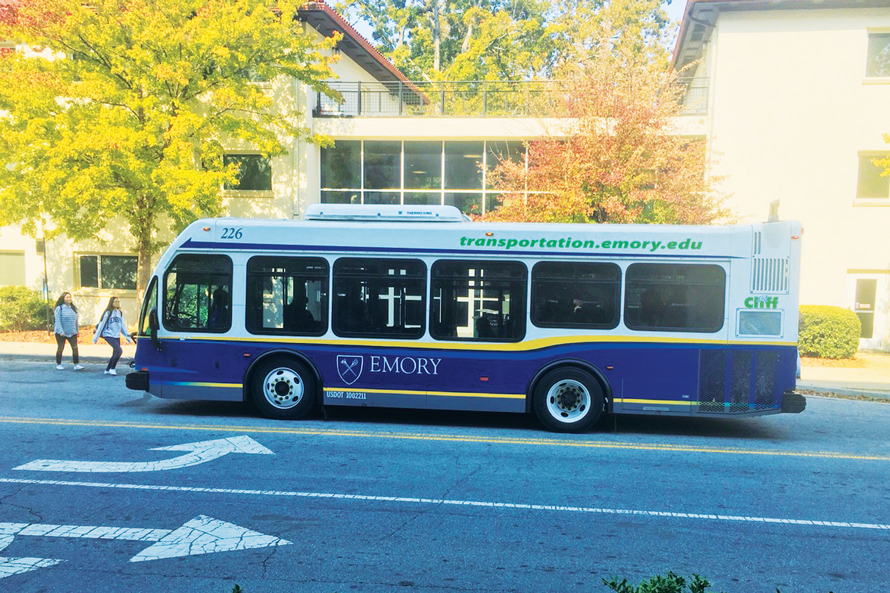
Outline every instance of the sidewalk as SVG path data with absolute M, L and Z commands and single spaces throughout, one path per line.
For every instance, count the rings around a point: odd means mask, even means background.
M 887 368 L 848 368 L 809 366 L 805 363 L 802 368 L 802 376 L 797 385 L 798 390 L 810 391 L 817 393 L 833 393 L 849 396 L 866 396 L 890 401 L 890 355 L 874 355 L 887 357 Z M 0 361 L 12 359 L 44 361 L 48 364 L 54 363 L 56 345 L 47 343 L 12 342 L 0 342 Z M 85 343 L 79 344 L 80 359 L 87 364 L 104 364 L 111 355 L 111 348 L 104 342 L 99 344 Z M 124 343 L 122 359 L 125 363 L 135 355 L 135 345 L 128 345 Z M 62 363 L 70 368 L 71 362 L 70 348 L 66 345 Z

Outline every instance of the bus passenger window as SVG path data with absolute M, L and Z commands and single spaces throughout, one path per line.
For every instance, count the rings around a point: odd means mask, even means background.
M 532 273 L 532 321 L 538 327 L 551 327 L 597 329 L 611 329 L 618 326 L 621 278 L 621 270 L 617 265 L 609 263 L 541 262 L 534 266 Z
M 430 327 L 431 334 L 435 339 L 449 340 L 520 341 L 525 335 L 527 280 L 527 267 L 519 262 L 443 261 L 433 264 L 431 277 L 432 295 Z
M 189 255 L 176 256 L 165 275 L 163 314 L 164 326 L 171 330 L 192 331 L 225 332 L 231 327 L 231 309 L 229 299 L 232 282 L 232 262 L 228 256 L 220 255 Z
M 328 290 L 328 262 L 321 258 L 296 258 L 257 256 L 248 261 L 247 274 L 246 327 L 253 334 L 311 335 L 316 337 L 327 332 Z
M 683 331 L 709 333 L 719 331 L 724 324 L 726 274 L 721 266 L 708 264 L 631 264 L 626 271 L 625 322 L 628 328 L 641 331 Z
M 334 264 L 332 328 L 336 335 L 347 336 L 421 338 L 425 333 L 424 321 L 426 286 L 426 266 L 422 261 L 413 260 L 359 258 L 340 258 Z

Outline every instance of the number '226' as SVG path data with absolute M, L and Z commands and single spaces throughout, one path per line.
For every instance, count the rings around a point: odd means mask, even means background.
M 234 228 L 224 227 L 223 230 L 222 239 L 242 239 L 242 228 Z

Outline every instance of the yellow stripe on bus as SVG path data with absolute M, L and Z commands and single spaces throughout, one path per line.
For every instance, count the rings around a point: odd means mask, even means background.
M 614 403 L 650 404 L 661 405 L 698 405 L 700 402 L 687 400 L 656 400 L 634 399 L 615 398 Z
M 456 392 L 419 391 L 403 390 L 393 390 L 357 388 L 353 390 L 348 388 L 329 388 L 325 387 L 324 392 L 339 392 L 354 391 L 358 393 L 402 394 L 409 395 L 428 395 L 448 397 L 464 397 L 487 398 L 520 399 L 525 399 L 525 394 L 500 394 L 478 393 Z
M 736 341 L 660 337 L 616 336 L 566 336 L 534 339 L 522 342 L 497 344 L 473 342 L 465 343 L 442 342 L 396 341 L 381 340 L 377 341 L 361 340 L 266 337 L 188 336 L 188 340 L 241 342 L 245 343 L 264 342 L 273 342 L 279 344 L 294 344 L 338 346 L 343 348 L 360 347 L 380 347 L 418 349 L 464 350 L 498 351 L 513 352 L 537 350 L 555 346 L 587 343 L 591 344 L 623 342 L 661 344 L 690 344 L 727 346 L 731 345 L 748 346 L 796 346 L 797 342 L 770 342 Z

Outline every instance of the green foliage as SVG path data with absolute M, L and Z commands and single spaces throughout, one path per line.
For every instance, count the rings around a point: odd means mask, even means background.
M 800 307 L 800 322 L 798 346 L 800 354 L 804 356 L 813 356 L 821 358 L 852 358 L 858 349 L 861 324 L 857 316 L 852 311 L 839 307 L 815 305 L 805 305 Z
M 0 168 L 0 226 L 19 223 L 24 232 L 33 235 L 42 226 L 47 237 L 62 231 L 74 239 L 95 238 L 97 231 L 120 216 L 139 251 L 138 287 L 143 288 L 149 274 L 150 256 L 164 245 L 159 230 L 177 231 L 196 218 L 220 214 L 222 185 L 236 182 L 237 164 L 224 165 L 223 150 L 237 148 L 272 157 L 285 154 L 294 138 L 314 138 L 303 124 L 301 107 L 291 93 L 294 79 L 330 94 L 323 81 L 332 77 L 327 54 L 339 37 L 318 42 L 296 17 L 302 0 L 277 0 L 273 11 L 265 0 L 96 0 L 84 3 L 65 0 L 21 2 L 13 19 L 0 19 L 0 38 L 20 41 L 42 52 L 5 52 L 0 59 L 0 162 L 9 164 Z
M 609 581 L 602 579 L 603 584 L 618 593 L 682 593 L 687 591 L 687 580 L 669 571 L 666 576 L 657 575 L 648 580 L 642 581 L 639 586 L 635 587 L 627 583 L 625 578 L 619 582 L 615 576 Z M 692 593 L 707 593 L 707 588 L 711 586 L 710 582 L 697 574 L 693 574 L 692 582 L 690 582 L 688 591 Z
M 23 331 L 41 329 L 45 329 L 47 324 L 47 305 L 43 300 L 39 292 L 20 286 L 6 286 L 0 288 L 0 331 Z
M 244 593 L 244 590 L 237 584 L 236 583 L 231 593 Z

